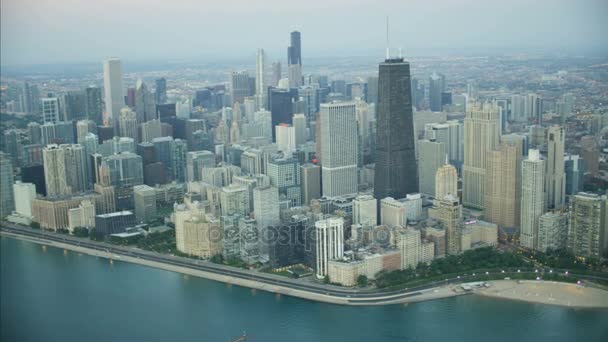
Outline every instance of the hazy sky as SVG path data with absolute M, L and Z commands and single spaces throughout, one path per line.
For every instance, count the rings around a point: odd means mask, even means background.
M 201 56 L 236 58 L 252 55 L 256 47 L 263 47 L 275 58 L 285 59 L 290 30 L 302 31 L 303 57 L 332 56 L 353 54 L 372 55 L 377 51 L 382 53 L 385 43 L 385 16 L 390 15 L 391 46 L 402 47 L 405 55 L 418 55 L 447 50 L 466 52 L 467 48 L 516 53 L 525 49 L 548 49 L 571 52 L 577 49 L 608 47 L 608 0 L 327 0 L 87 0 L 1 0 L 1 63 L 5 65 L 17 64 L 100 61 L 109 55 L 134 60 L 179 59 Z

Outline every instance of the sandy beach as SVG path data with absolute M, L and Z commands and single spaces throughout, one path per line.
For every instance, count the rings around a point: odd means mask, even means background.
M 528 281 L 502 280 L 489 281 L 490 287 L 488 288 L 477 290 L 474 293 L 478 295 L 490 297 L 530 302 L 579 308 L 608 308 L 608 291 L 602 290 L 597 288 L 582 286 L 575 284 L 544 281 Z

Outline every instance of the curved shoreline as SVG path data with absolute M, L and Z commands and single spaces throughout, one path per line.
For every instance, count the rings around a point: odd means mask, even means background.
M 2 231 L 0 235 L 41 245 L 54 247 L 108 259 L 112 262 L 117 261 L 123 261 L 164 270 L 226 283 L 283 295 L 287 295 L 309 300 L 333 304 L 363 306 L 404 304 L 470 294 L 459 290 L 459 284 L 446 285 L 415 291 L 384 295 L 380 294 L 374 297 L 358 298 L 348 296 L 342 297 L 297 289 L 281 285 L 270 284 L 250 279 L 225 275 L 177 265 L 134 257 L 122 254 L 117 254 L 76 245 L 49 240 L 42 238 L 36 238 L 6 231 Z M 532 298 L 526 298 L 510 297 L 504 293 L 489 292 L 495 288 L 491 288 L 475 291 L 473 294 L 495 298 L 515 300 L 574 308 L 608 308 L 608 291 L 593 289 L 601 292 L 606 299 L 606 303 L 594 301 L 595 305 L 589 305 L 588 301 L 578 302 L 576 297 L 567 302 L 550 302 L 536 301 Z M 506 282 L 518 284 L 514 281 L 502 280 L 496 280 L 487 282 L 493 285 Z M 573 284 L 563 283 L 555 283 L 564 286 Z

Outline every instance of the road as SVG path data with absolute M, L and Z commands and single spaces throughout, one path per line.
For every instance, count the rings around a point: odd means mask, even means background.
M 342 299 L 352 303 L 358 303 L 371 305 L 420 295 L 423 291 L 444 285 L 464 282 L 473 275 L 463 275 L 411 288 L 397 290 L 373 289 L 362 289 L 344 288 L 332 285 L 318 284 L 299 279 L 291 279 L 281 276 L 212 263 L 208 261 L 192 259 L 147 251 L 131 247 L 119 246 L 78 237 L 35 229 L 2 221 L 1 231 L 7 232 L 31 238 L 57 242 L 79 246 L 120 256 L 125 256 L 218 274 L 236 278 L 250 280 L 265 284 L 284 287 Z M 594 278 L 589 276 L 579 276 L 583 278 Z M 534 273 L 534 271 L 524 271 L 524 273 Z M 490 274 L 503 274 L 501 272 L 489 273 Z

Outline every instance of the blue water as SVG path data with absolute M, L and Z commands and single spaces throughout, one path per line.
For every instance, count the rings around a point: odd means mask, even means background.
M 1 241 L 1 341 L 228 341 L 246 331 L 250 341 L 553 341 L 608 341 L 608 310 L 582 310 L 466 296 L 400 306 L 350 307 L 318 303 L 234 286 L 123 262 L 110 264 L 108 260 L 49 247 L 45 250 L 39 245 L 4 237 Z

